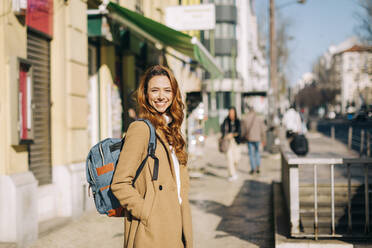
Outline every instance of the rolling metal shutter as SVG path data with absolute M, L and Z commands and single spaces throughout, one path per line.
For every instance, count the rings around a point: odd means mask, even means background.
M 29 146 L 29 167 L 41 186 L 52 182 L 51 163 L 51 150 L 50 105 L 50 43 L 48 39 L 31 31 L 28 31 L 27 40 L 27 58 L 32 62 L 33 70 L 33 106 L 34 128 L 34 143 Z

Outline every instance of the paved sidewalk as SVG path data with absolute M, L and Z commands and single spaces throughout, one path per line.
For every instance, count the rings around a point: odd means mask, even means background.
M 226 180 L 227 174 L 226 159 L 224 155 L 217 152 L 217 141 L 216 137 L 209 137 L 206 143 L 205 156 L 197 162 L 205 164 L 204 178 L 196 179 L 192 179 L 192 187 L 190 193 L 190 200 L 193 207 L 192 210 L 194 226 L 195 243 L 195 247 L 212 247 L 216 248 L 243 247 L 274 247 L 273 219 L 272 209 L 271 184 L 273 180 L 280 181 L 280 159 L 279 155 L 274 155 L 262 154 L 261 171 L 259 175 L 249 175 L 248 149 L 246 145 L 241 145 L 242 157 L 238 170 L 239 175 L 239 179 L 231 183 Z
M 280 169 L 279 156 L 263 155 L 261 174 L 252 176 L 248 174 L 249 168 L 247 147 L 242 145 L 242 160 L 238 169 L 239 177 L 238 181 L 230 182 L 226 180 L 227 172 L 225 156 L 217 151 L 217 136 L 207 138 L 204 157 L 192 162 L 204 168 L 204 177 L 191 179 L 190 199 L 192 208 L 195 247 L 207 248 L 212 247 L 216 248 L 241 247 L 273 247 L 274 241 L 271 198 L 271 183 L 273 179 L 280 181 Z M 118 248 L 123 246 L 123 228 L 122 219 L 101 216 L 94 212 L 88 212 L 78 219 L 72 221 L 67 224 L 41 236 L 31 248 L 89 248 L 93 247 L 108 248 Z
M 272 205 L 272 181 L 280 182 L 281 167 L 279 154 L 271 155 L 266 153 L 262 153 L 261 174 L 248 175 L 249 170 L 248 153 L 246 145 L 241 145 L 242 157 L 238 170 L 239 174 L 238 180 L 231 182 L 227 181 L 226 157 L 217 151 L 217 136 L 207 137 L 205 148 L 202 156 L 190 159 L 190 169 L 198 167 L 203 177 L 193 177 L 191 181 L 190 198 L 192 209 L 194 236 L 194 243 L 196 248 L 261 247 L 259 248 L 274 247 L 274 235 Z M 109 218 L 105 216 L 101 216 L 95 212 L 88 212 L 78 219 L 71 221 L 67 224 L 44 233 L 31 248 L 89 248 L 93 247 L 108 248 L 118 248 L 123 246 L 123 224 L 121 218 Z M 318 133 L 309 133 L 310 151 L 314 155 L 327 152 L 333 155 L 350 155 L 345 146 Z

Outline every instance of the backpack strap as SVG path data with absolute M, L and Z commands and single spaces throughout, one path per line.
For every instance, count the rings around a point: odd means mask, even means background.
M 154 167 L 152 179 L 154 181 L 158 179 L 159 164 L 159 160 L 158 159 L 155 155 L 156 145 L 156 134 L 155 129 L 151 122 L 149 120 L 145 119 L 138 119 L 138 121 L 142 121 L 146 123 L 148 126 L 150 130 L 150 136 L 148 146 L 147 155 L 139 167 L 136 172 L 136 174 L 132 182 L 133 187 L 134 185 L 134 184 L 144 167 L 147 161 L 148 157 L 149 157 L 153 158 L 154 162 Z

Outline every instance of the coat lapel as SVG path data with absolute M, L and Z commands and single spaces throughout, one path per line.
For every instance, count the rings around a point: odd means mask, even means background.
M 175 174 L 173 162 L 172 155 L 170 148 L 170 146 L 166 138 L 162 132 L 158 130 L 156 130 L 157 137 L 158 137 L 160 141 L 163 145 L 167 153 L 168 159 L 170 163 L 169 163 L 171 168 L 170 168 L 174 182 L 176 182 L 176 176 Z

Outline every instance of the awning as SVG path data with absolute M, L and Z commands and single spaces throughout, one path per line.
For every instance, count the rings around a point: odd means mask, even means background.
M 196 61 L 206 70 L 211 74 L 212 78 L 217 78 L 223 76 L 223 73 L 215 61 L 213 57 L 201 43 L 196 38 L 175 30 L 142 15 L 127 9 L 110 1 L 106 8 L 109 12 L 109 16 L 119 22 L 141 35 L 146 39 L 156 44 L 162 45 L 166 47 L 170 47 Z

